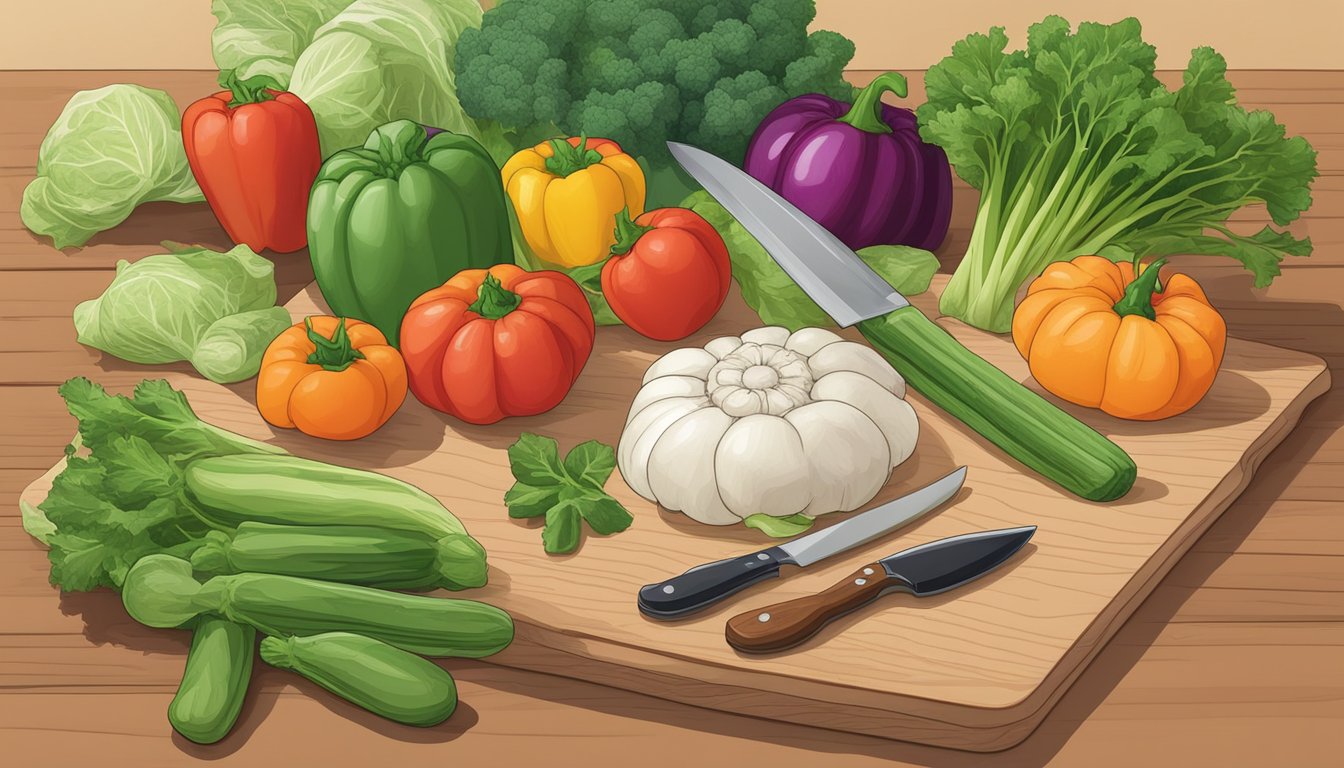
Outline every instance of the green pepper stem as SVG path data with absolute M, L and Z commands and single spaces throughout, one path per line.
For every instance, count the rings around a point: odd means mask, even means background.
M 310 317 L 305 319 L 305 326 L 308 337 L 315 345 L 315 351 L 308 356 L 307 363 L 321 366 L 325 371 L 342 372 L 357 360 L 363 359 L 364 355 L 353 347 L 348 335 L 345 318 L 338 319 L 337 327 L 330 340 L 314 330 Z
M 628 253 L 643 234 L 653 229 L 655 227 L 636 224 L 632 218 L 627 207 L 618 212 L 615 219 L 615 242 L 611 249 L 611 255 L 622 255 Z
M 851 108 L 837 120 L 869 133 L 890 133 L 894 130 L 882 118 L 882 105 L 881 98 L 885 92 L 892 92 L 903 99 L 907 94 L 907 82 L 904 76 L 896 72 L 887 72 L 878 76 L 856 96 Z
M 485 319 L 495 320 L 503 317 L 518 307 L 522 298 L 517 294 L 503 288 L 499 280 L 493 275 L 487 274 L 478 292 L 477 299 L 469 306 L 469 310 L 475 312 Z
M 1156 316 L 1152 301 L 1155 293 L 1160 291 L 1159 276 L 1160 268 L 1165 265 L 1167 259 L 1163 258 L 1151 264 L 1145 269 L 1126 287 L 1123 297 L 1114 304 L 1114 309 L 1120 316 L 1141 315 L 1153 321 Z M 1137 259 L 1135 268 L 1138 272 Z
M 269 92 L 282 90 L 277 81 L 266 75 L 258 75 L 245 79 L 239 79 L 234 69 L 221 71 L 218 83 L 231 92 L 232 98 L 228 104 L 228 108 L 235 108 L 242 105 L 262 102 L 275 99 L 275 95 Z
M 602 161 L 602 155 L 594 149 L 588 148 L 586 135 L 582 135 L 577 146 L 573 145 L 566 139 L 554 139 L 550 141 L 554 154 L 544 162 L 547 171 L 556 176 L 565 177 Z
M 423 160 L 423 154 L 427 139 L 427 130 L 421 125 L 409 120 L 402 119 L 382 125 L 371 132 L 363 146 L 365 150 L 376 153 L 379 170 L 387 178 L 397 178 L 404 169 L 414 163 Z

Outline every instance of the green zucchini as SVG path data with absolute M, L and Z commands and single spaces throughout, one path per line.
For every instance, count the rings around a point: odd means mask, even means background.
M 254 658 L 255 630 L 251 627 L 206 614 L 196 624 L 185 670 L 178 690 L 168 709 L 168 718 L 173 728 L 194 743 L 208 744 L 219 741 L 231 730 L 240 712 L 250 679 Z
M 440 724 L 453 713 L 457 702 L 456 685 L 448 672 L 426 659 L 373 638 L 347 632 L 332 632 L 304 637 L 266 637 L 261 641 L 260 654 L 265 662 L 278 668 L 295 671 L 347 701 L 388 719 L 413 726 L 426 727 Z
M 190 558 L 195 571 L 214 575 L 251 572 L 284 575 L 393 589 L 422 590 L 436 587 L 459 588 L 452 580 L 457 562 L 473 554 L 462 550 L 462 543 L 472 539 L 454 535 L 436 541 L 420 533 L 365 526 L 283 526 L 249 521 L 240 524 L 232 537 L 222 531 L 211 531 Z
M 349 631 L 372 637 L 412 652 L 430 656 L 484 657 L 502 650 L 513 638 L 513 624 L 507 613 L 495 607 L 474 601 L 405 594 L 352 585 L 269 574 L 249 573 L 214 577 L 202 584 L 194 578 L 190 562 L 165 554 L 153 554 L 139 559 L 128 572 L 122 588 L 123 605 L 135 620 L 152 627 L 177 627 L 204 613 L 212 613 L 252 626 L 268 635 L 307 636 L 334 631 Z
M 442 562 L 448 587 L 460 589 L 483 586 L 487 579 L 486 551 L 468 535 L 460 522 L 433 497 L 412 485 L 377 473 L 346 468 L 290 456 L 262 456 L 234 455 L 196 460 L 184 470 L 184 483 L 190 499 L 196 502 L 196 513 L 215 528 L 233 529 L 248 521 L 285 525 L 337 525 L 368 526 L 416 532 L 436 540 L 450 539 L 453 557 Z
M 1119 446 L 1030 390 L 960 344 L 916 308 L 907 307 L 858 323 L 859 330 L 916 391 L 1026 466 L 1078 496 L 1093 501 L 1109 501 L 1125 495 L 1136 482 L 1136 464 Z

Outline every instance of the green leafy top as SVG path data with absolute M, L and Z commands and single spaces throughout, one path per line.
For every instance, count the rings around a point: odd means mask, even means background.
M 616 464 L 613 448 L 592 440 L 577 445 L 561 460 L 555 439 L 525 432 L 508 450 L 511 469 L 516 481 L 504 496 L 511 518 L 545 517 L 542 538 L 545 551 L 554 554 L 569 553 L 577 547 L 580 539 L 582 518 L 599 535 L 609 535 L 626 529 L 634 521 L 629 512 L 603 489 Z
M 1146 256 L 1179 253 L 1222 253 L 1241 260 L 1254 274 L 1257 287 L 1269 284 L 1284 254 L 1307 255 L 1310 242 L 1270 228 L 1250 236 L 1234 233 L 1224 225 L 1230 214 L 1248 204 L 1263 203 L 1280 227 L 1294 220 L 1310 205 L 1316 153 L 1302 137 L 1286 138 L 1283 126 L 1267 111 L 1249 112 L 1236 104 L 1223 57 L 1208 47 L 1194 49 L 1180 89 L 1170 92 L 1154 75 L 1155 49 L 1143 41 L 1139 23 L 1131 18 L 1109 25 L 1083 23 L 1072 33 L 1068 21 L 1054 15 L 1030 27 L 1026 50 L 1009 51 L 1003 28 L 968 36 L 926 74 L 927 103 L 917 109 L 923 138 L 942 147 L 961 178 L 981 192 L 980 210 L 966 261 L 952 283 L 965 282 L 965 297 L 949 285 L 953 313 L 982 327 L 1003 326 L 1017 287 L 1051 261 L 1114 246 Z M 980 300 L 996 302 L 995 311 L 977 314 L 972 307 Z
M 163 380 L 143 380 L 131 398 L 106 393 L 102 387 L 84 378 L 72 378 L 58 389 L 79 424 L 79 437 L 45 501 L 38 506 L 49 532 L 45 539 L 50 548 L 51 582 L 68 591 L 85 591 L 101 586 L 119 587 L 129 567 L 143 555 L 159 552 L 179 553 L 191 549 L 207 528 L 193 513 L 190 503 L 182 493 L 181 473 L 186 464 L 197 458 L 243 453 L 276 454 L 284 451 L 208 425 L 197 418 L 183 395 Z

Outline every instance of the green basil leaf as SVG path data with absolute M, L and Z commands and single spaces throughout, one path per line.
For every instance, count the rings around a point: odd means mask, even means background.
M 564 459 L 564 467 L 569 477 L 581 485 L 601 491 L 616 466 L 616 461 L 613 448 L 594 439 L 575 446 Z
M 521 482 L 516 482 L 506 493 L 504 497 L 510 517 L 520 519 L 537 517 L 543 515 L 560 501 L 561 486 L 556 485 L 544 486 L 534 486 Z
M 595 533 L 606 536 L 626 530 L 632 523 L 633 517 L 618 501 L 607 494 L 603 493 L 582 500 L 580 509 L 582 516 Z
M 546 552 L 552 554 L 564 554 L 573 551 L 579 543 L 581 530 L 580 501 L 574 500 L 562 502 L 546 511 L 545 516 L 546 520 L 542 533 L 543 546 Z
M 516 480 L 534 486 L 563 485 L 568 481 L 559 458 L 558 445 L 554 439 L 530 433 L 523 433 L 515 443 L 509 447 L 508 452 L 511 470 Z

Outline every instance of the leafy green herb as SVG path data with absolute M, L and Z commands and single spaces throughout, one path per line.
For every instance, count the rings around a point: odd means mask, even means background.
M 775 538 L 785 538 L 795 536 L 807 530 L 812 526 L 814 519 L 805 515 L 797 514 L 781 517 L 758 513 L 744 518 L 744 525 L 761 531 L 768 536 Z
M 680 205 L 694 211 L 711 223 L 723 238 L 731 258 L 733 275 L 740 287 L 744 299 L 766 324 L 783 326 L 793 330 L 812 326 L 825 327 L 835 324 L 791 279 L 760 244 L 716 201 L 705 191 L 688 196 Z M 881 245 L 859 250 L 856 254 L 897 290 L 908 297 L 925 291 L 939 266 L 938 258 L 928 251 L 907 246 Z
M 55 480 L 50 494 L 24 522 L 41 534 L 50 548 L 51 582 L 68 591 L 90 590 L 99 586 L 119 587 L 129 567 L 143 555 L 161 552 L 180 554 L 190 551 L 209 529 L 192 511 L 192 504 L 182 493 L 182 471 L 189 462 L 199 458 L 245 453 L 274 455 L 282 450 L 208 425 L 196 418 L 184 396 L 162 380 L 142 381 L 131 398 L 109 394 L 86 378 L 73 378 L 58 389 L 71 413 L 79 419 L 79 446 Z
M 561 460 L 555 439 L 524 432 L 508 451 L 511 469 L 517 482 L 503 496 L 511 518 L 545 517 L 542 539 L 545 551 L 552 554 L 568 553 L 576 548 L 580 540 L 583 520 L 595 533 L 606 536 L 626 530 L 634 519 L 629 512 L 603 489 L 616 464 L 612 447 L 596 441 L 587 441 L 576 446 Z
M 1052 262 L 1117 246 L 1137 255 L 1223 254 L 1241 261 L 1254 275 L 1257 288 L 1270 284 L 1284 255 L 1309 255 L 1311 243 L 1270 227 L 1247 237 L 1225 226 L 1230 215 L 1248 204 L 1265 203 L 1273 221 L 1282 228 L 1311 206 L 1310 184 L 1316 176 L 1316 153 L 1302 137 L 1286 138 L 1285 129 L 1268 111 L 1247 111 L 1236 103 L 1223 57 L 1208 46 L 1194 49 L 1179 90 L 1169 91 L 1154 75 L 1156 50 L 1142 39 L 1139 21 L 1129 18 L 1110 25 L 1083 22 L 1074 33 L 1066 20 L 1052 15 L 1029 29 L 1025 50 L 1009 51 L 1003 27 L 968 36 L 926 74 L 927 102 L 917 110 L 923 138 L 942 147 L 959 176 L 980 192 L 977 219 L 966 255 L 941 297 L 941 310 L 980 328 L 1007 332 L 1018 288 Z

